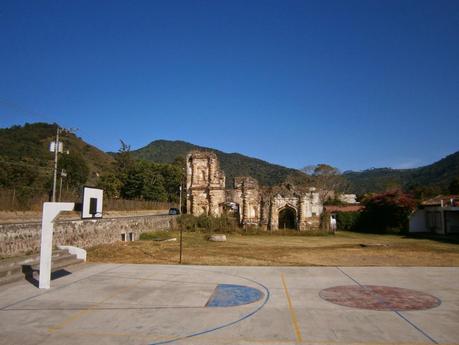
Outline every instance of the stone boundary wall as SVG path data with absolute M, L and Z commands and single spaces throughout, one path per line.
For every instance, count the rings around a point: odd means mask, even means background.
M 175 217 L 167 215 L 149 215 L 147 216 L 119 217 L 115 218 L 106 218 L 95 220 L 59 220 L 54 224 L 53 245 L 70 245 L 84 248 L 88 248 L 96 245 L 120 241 L 124 232 L 127 240 L 129 240 L 129 233 L 132 233 L 135 240 L 139 239 L 141 233 L 150 231 L 169 230 L 175 226 Z M 40 244 L 41 222 L 33 222 L 29 223 L 0 224 L 0 257 L 8 257 L 35 253 L 39 252 Z

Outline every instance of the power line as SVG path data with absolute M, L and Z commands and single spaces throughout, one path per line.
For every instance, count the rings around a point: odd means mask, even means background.
M 49 115 L 35 111 L 27 107 L 12 101 L 4 98 L 0 98 L 0 105 L 2 105 L 5 107 L 13 110 L 22 113 L 21 115 L 30 117 L 30 115 L 37 117 L 42 118 L 46 121 L 54 123 L 56 122 L 56 119 L 52 119 Z

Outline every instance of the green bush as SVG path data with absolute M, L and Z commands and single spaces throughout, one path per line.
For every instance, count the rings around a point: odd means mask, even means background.
M 357 230 L 361 214 L 361 212 L 339 212 L 336 214 L 337 228 L 338 230 L 342 230 L 351 231 Z
M 220 217 L 214 217 L 205 215 L 201 215 L 197 217 L 187 214 L 185 214 L 178 217 L 177 220 L 179 227 L 186 231 L 218 232 L 224 233 L 227 232 L 233 232 L 239 229 L 237 222 L 232 218 L 224 215 Z
M 208 216 L 204 215 L 201 215 L 197 217 L 196 223 L 198 228 L 203 229 L 211 230 L 213 227 L 214 220 L 213 217 Z
M 215 217 L 203 215 L 197 217 L 187 214 L 177 217 L 177 223 L 180 228 L 185 231 L 196 232 L 200 232 L 208 234 L 215 233 L 230 233 L 244 235 L 251 235 L 296 236 L 324 236 L 333 235 L 333 232 L 324 230 L 306 231 L 300 231 L 289 229 L 280 229 L 272 232 L 256 226 L 250 225 L 244 228 L 239 226 L 237 219 L 223 215 L 220 217 Z
M 184 230 L 189 231 L 195 231 L 198 229 L 197 222 L 197 217 L 193 216 L 189 214 L 182 214 L 176 218 L 178 226 Z

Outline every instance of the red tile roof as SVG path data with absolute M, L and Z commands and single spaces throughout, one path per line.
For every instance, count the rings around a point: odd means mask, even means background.
M 330 213 L 339 212 L 356 212 L 360 211 L 365 207 L 362 205 L 344 205 L 340 206 L 336 205 L 327 205 L 323 207 L 325 211 Z

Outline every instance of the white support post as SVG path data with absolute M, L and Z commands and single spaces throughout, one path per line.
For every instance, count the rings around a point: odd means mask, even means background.
M 53 222 L 60 212 L 65 211 L 73 211 L 76 203 L 66 202 L 44 202 L 43 207 L 41 239 L 40 261 L 39 284 L 39 289 L 50 289 L 51 271 L 52 244 L 54 224 Z

